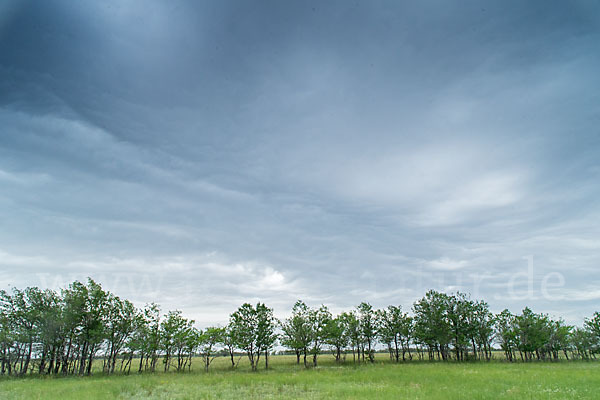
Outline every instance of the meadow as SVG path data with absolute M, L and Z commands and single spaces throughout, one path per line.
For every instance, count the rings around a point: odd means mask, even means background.
M 235 370 L 231 370 L 227 358 L 218 357 L 208 372 L 203 371 L 199 360 L 195 360 L 191 371 L 184 373 L 155 373 L 107 376 L 99 373 L 89 377 L 45 377 L 7 378 L 0 380 L 0 398 L 15 399 L 212 399 L 294 399 L 367 398 L 390 399 L 597 399 L 600 395 L 600 363 L 579 361 L 512 363 L 501 361 L 463 363 L 447 362 L 424 362 L 390 363 L 387 355 L 379 353 L 374 364 L 355 364 L 350 360 L 337 365 L 330 354 L 321 356 L 319 368 L 306 368 L 296 365 L 294 356 L 271 356 L 269 370 L 260 369 L 253 373 L 243 358 Z

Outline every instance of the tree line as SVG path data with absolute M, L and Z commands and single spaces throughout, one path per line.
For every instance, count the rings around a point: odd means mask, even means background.
M 526 308 L 518 315 L 506 310 L 494 315 L 486 302 L 473 300 L 464 293 L 447 294 L 431 290 L 413 304 L 409 313 L 400 306 L 391 305 L 384 309 L 376 309 L 364 301 L 352 310 L 335 315 L 325 306 L 311 307 L 299 300 L 294 304 L 290 317 L 280 321 L 274 317 L 273 310 L 264 304 L 244 304 L 231 314 L 227 326 L 198 329 L 193 320 L 185 318 L 180 311 L 170 311 L 164 314 L 154 302 L 139 310 L 131 302 L 102 289 L 98 283 L 90 279 L 85 283 L 76 281 L 61 291 L 31 287 L 0 292 L 0 375 L 91 375 L 94 366 L 106 374 L 154 371 L 183 371 L 191 369 L 193 360 L 199 358 L 204 369 L 208 371 L 213 360 L 220 355 L 226 356 L 234 369 L 243 357 L 247 357 L 252 369 L 256 370 L 262 357 L 266 369 L 269 365 L 269 357 L 279 345 L 296 356 L 296 363 L 317 367 L 319 356 L 331 353 L 337 362 L 374 362 L 375 352 L 385 351 L 393 362 L 416 360 L 439 360 L 446 361 L 491 360 L 498 348 L 507 361 L 557 360 L 563 357 L 567 359 L 595 359 L 600 351 L 600 313 L 596 312 L 579 327 L 568 325 L 561 319 L 554 319 Z

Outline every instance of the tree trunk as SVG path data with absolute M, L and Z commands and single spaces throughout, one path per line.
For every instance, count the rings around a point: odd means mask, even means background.
M 44 346 L 41 358 L 39 367 L 38 372 L 40 375 L 44 373 L 45 365 L 47 354 L 47 348 L 48 347 Z
M 28 351 L 24 365 L 21 371 L 21 375 L 22 375 L 26 374 L 31 358 L 33 343 L 33 339 L 30 339 L 29 344 Z
M 307 350 L 308 349 L 304 348 L 303 356 L 303 360 L 305 368 L 307 367 Z
M 248 355 L 251 366 L 252 371 L 254 371 L 256 370 L 256 366 L 255 363 L 253 350 L 249 350 L 251 351 L 248 351 Z
M 91 375 L 91 371 L 92 367 L 94 352 L 96 351 L 90 351 L 88 361 L 87 367 L 87 371 L 86 373 L 88 376 Z
M 67 349 L 66 355 L 63 357 L 62 364 L 62 369 L 61 371 L 63 375 L 66 375 L 68 371 L 68 359 L 69 359 L 72 348 L 72 340 L 73 339 L 69 338 L 69 343 Z M 58 372 L 59 360 L 58 362 L 59 355 L 58 350 L 56 356 L 57 362 L 57 370 L 55 370 L 55 374 L 59 373 Z M 61 348 L 60 355 L 63 355 L 64 350 L 61 345 Z
M 84 375 L 85 371 L 85 362 L 87 357 L 87 353 L 88 343 L 84 341 L 84 345 L 81 352 L 80 362 L 79 369 L 79 375 Z
M 233 349 L 230 348 L 229 351 L 232 367 L 233 368 L 235 368 L 234 353 Z

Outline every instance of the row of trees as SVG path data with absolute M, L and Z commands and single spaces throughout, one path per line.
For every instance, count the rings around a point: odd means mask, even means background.
M 325 349 L 331 350 L 337 362 L 344 361 L 347 354 L 351 353 L 353 361 L 373 361 L 376 348 L 385 348 L 394 362 L 411 360 L 415 357 L 421 360 L 492 360 L 494 347 L 501 348 L 507 361 L 558 360 L 561 354 L 566 358 L 586 359 L 595 358 L 600 352 L 600 313 L 596 312 L 591 319 L 586 319 L 583 327 L 568 326 L 562 319 L 555 320 L 544 314 L 537 314 L 527 307 L 517 316 L 506 310 L 494 315 L 486 302 L 471 300 L 467 295 L 460 293 L 450 295 L 432 290 L 413 304 L 412 313 L 403 312 L 401 307 L 392 305 L 384 309 L 376 310 L 368 303 L 361 303 L 356 309 L 334 317 L 325 306 L 310 308 L 300 300 L 295 304 L 291 316 L 282 323 L 281 344 L 290 349 L 296 354 L 298 364 L 302 355 L 307 366 L 307 355 L 312 356 L 313 365 L 317 366 L 317 357 Z
M 153 303 L 140 310 L 135 308 L 132 303 L 102 289 L 100 285 L 90 279 L 86 284 L 76 281 L 60 293 L 35 287 L 20 290 L 15 288 L 11 294 L 0 290 L 0 374 L 5 375 L 32 373 L 62 375 L 74 374 L 83 375 L 91 374 L 94 361 L 101 358 L 103 372 L 111 374 L 117 370 L 130 372 L 135 358 L 137 371 L 156 370 L 161 359 L 165 372 L 173 368 L 179 371 L 191 368 L 192 356 L 200 354 L 207 368 L 213 356 L 213 349 L 221 340 L 221 329 L 215 328 L 200 330 L 194 327 L 194 321 L 184 318 L 180 311 L 171 311 L 162 317 L 160 308 Z
M 200 357 L 203 366 L 207 371 L 215 357 L 222 354 L 228 357 L 233 369 L 245 355 L 254 371 L 262 357 L 268 369 L 269 356 L 279 344 L 296 355 L 296 363 L 317 366 L 320 354 L 332 353 L 337 362 L 344 362 L 351 353 L 353 362 L 374 362 L 375 351 L 387 351 L 391 360 L 396 362 L 417 359 L 459 360 L 492 360 L 494 348 L 501 348 L 507 361 L 556 360 L 562 355 L 568 359 L 594 359 L 600 351 L 600 313 L 596 313 L 580 327 L 574 327 L 543 314 L 537 314 L 528 308 L 517 316 L 506 310 L 494 315 L 486 302 L 473 300 L 463 293 L 449 294 L 431 291 L 412 305 L 412 313 L 404 312 L 399 305 L 377 310 L 364 301 L 356 309 L 335 315 L 324 305 L 313 309 L 300 300 L 293 307 L 291 316 L 281 322 L 275 318 L 272 309 L 261 303 L 256 305 L 244 304 L 233 313 L 227 326 L 199 329 L 179 311 L 170 311 L 163 315 L 156 303 L 139 310 L 130 302 L 102 289 L 100 285 L 90 279 L 85 284 L 77 281 L 59 293 L 34 287 L 23 290 L 0 291 L 0 374 L 5 375 L 22 375 L 28 373 L 55 375 L 88 375 L 92 373 L 94 362 L 101 365 L 94 367 L 108 374 L 117 372 L 171 370 L 182 371 L 191 369 L 194 357 Z

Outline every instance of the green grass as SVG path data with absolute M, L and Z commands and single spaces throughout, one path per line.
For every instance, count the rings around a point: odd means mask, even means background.
M 166 373 L 105 376 L 100 374 L 90 377 L 0 379 L 0 398 L 23 399 L 216 399 L 244 398 L 249 399 L 288 398 L 321 399 L 339 398 L 354 399 L 363 398 L 390 399 L 594 399 L 600 398 L 600 362 L 520 363 L 510 364 L 505 362 L 475 363 L 442 363 L 416 362 L 401 364 L 385 362 L 380 354 L 380 360 L 372 365 L 353 365 L 351 361 L 339 366 L 333 363 L 330 356 L 321 356 L 321 367 L 307 370 L 295 365 L 293 356 L 271 356 L 271 370 L 252 372 L 242 363 L 236 371 L 228 370 L 227 359 L 217 359 L 210 373 L 202 372 L 198 359 L 191 373 Z

